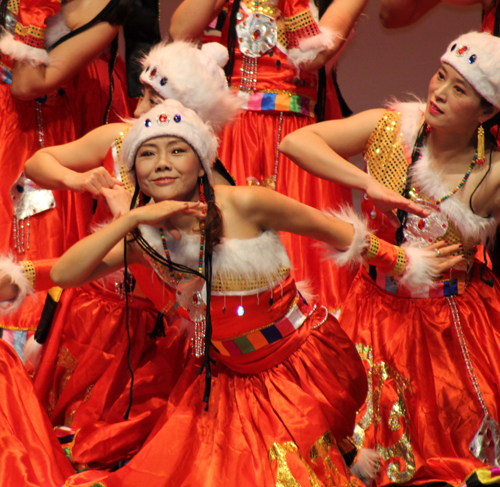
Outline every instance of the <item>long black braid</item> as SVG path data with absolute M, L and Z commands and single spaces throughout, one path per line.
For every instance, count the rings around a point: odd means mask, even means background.
M 205 280 L 207 293 L 206 312 L 206 321 L 205 342 L 204 361 L 199 370 L 200 375 L 205 369 L 205 389 L 203 401 L 206 403 L 206 410 L 208 410 L 208 405 L 211 389 L 211 365 L 216 362 L 210 357 L 211 339 L 212 335 L 211 306 L 212 260 L 212 253 L 211 246 L 206 243 L 204 247 L 204 268 L 203 273 L 184 265 L 169 260 L 154 249 L 140 233 L 140 230 L 133 233 L 135 243 L 136 241 L 142 250 L 148 254 L 150 258 L 171 270 L 199 277 Z M 127 361 L 131 377 L 131 382 L 129 406 L 124 419 L 127 419 L 132 405 L 133 393 L 134 374 L 129 362 L 131 346 L 131 340 L 129 328 L 128 303 L 128 294 L 129 290 L 127 286 L 125 287 L 126 297 L 126 323 L 128 338 L 128 346 Z M 207 213 L 210 212 L 212 205 L 215 205 L 215 198 L 206 174 L 203 178 L 203 184 L 207 205 Z M 137 183 L 135 189 L 130 208 L 131 210 L 135 208 L 139 200 L 140 189 Z M 126 249 L 128 244 L 127 237 L 124 238 L 124 253 L 125 283 L 126 281 L 128 269 L 127 264 L 127 254 Z
M 428 124 L 424 122 L 419 132 L 414 145 L 411 157 L 411 162 L 408 168 L 406 186 L 402 194 L 406 199 L 410 199 L 410 195 L 412 184 L 411 169 L 420 157 L 422 148 L 428 129 Z M 408 214 L 405 210 L 397 209 L 397 216 L 401 225 L 396 232 L 396 245 L 400 246 L 405 242 L 404 231 L 406 226 Z

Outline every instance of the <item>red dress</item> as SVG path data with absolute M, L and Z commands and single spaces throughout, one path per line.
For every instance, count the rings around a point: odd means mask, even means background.
M 3 485 L 8 486 L 42 487 L 51 486 L 61 486 L 67 477 L 71 475 L 74 471 L 63 452 L 47 418 L 34 392 L 31 381 L 18 357 L 9 345 L 0 339 L 0 476 Z
M 338 209 L 343 204 L 352 204 L 351 192 L 333 183 L 324 181 L 305 172 L 277 150 L 280 141 L 288 134 L 316 121 L 315 110 L 318 87 L 318 75 L 295 67 L 287 56 L 291 48 L 298 48 L 299 40 L 311 37 L 320 33 L 316 20 L 317 14 L 309 1 L 300 0 L 260 1 L 258 12 L 254 12 L 254 2 L 247 2 L 242 0 L 237 28 L 246 43 L 254 35 L 243 26 L 245 22 L 250 25 L 250 19 L 272 18 L 277 32 L 277 37 L 264 47 L 263 38 L 254 42 L 252 46 L 262 51 L 262 55 L 252 58 L 243 54 L 237 42 L 235 47 L 233 72 L 230 80 L 232 88 L 239 90 L 239 94 L 246 99 L 245 109 L 234 124 L 226 127 L 221 137 L 220 157 L 238 184 L 263 184 L 301 202 L 322 210 L 330 208 Z M 341 306 L 354 275 L 352 271 L 323 260 L 323 253 L 310 239 L 293 235 L 283 234 L 282 238 L 290 256 L 297 281 L 309 279 L 314 293 L 319 295 L 319 300 L 334 309 Z M 331 118 L 342 118 L 336 95 L 334 90 L 328 93 L 329 103 L 337 109 L 332 111 Z M 222 43 L 227 46 L 228 24 L 227 20 L 222 33 Z
M 175 314 L 167 312 L 172 295 L 164 292 L 162 283 L 156 283 L 151 270 L 132 265 L 139 288 L 153 298 L 154 303 L 136 293 L 131 294 L 129 300 L 129 326 L 131 338 L 131 348 L 129 354 L 126 324 L 126 306 L 123 291 L 123 273 L 119 272 L 100 281 L 75 289 L 65 290 L 59 302 L 44 349 L 40 365 L 34 377 L 35 389 L 54 426 L 65 426 L 77 433 L 67 448 L 67 455 L 78 468 L 96 468 L 109 469 L 133 456 L 141 447 L 165 407 L 169 393 L 182 371 L 189 356 L 189 335 L 178 328 L 179 319 Z M 123 134 L 120 134 L 106 156 L 103 165 L 111 174 L 114 170 L 115 157 L 119 154 Z M 99 202 L 94 218 L 97 223 L 111 220 L 106 203 Z M 129 365 L 134 374 L 133 403 L 128 420 L 123 420 L 129 404 L 131 378 Z
M 198 372 L 203 359 L 194 357 L 170 394 L 167 407 L 141 450 L 127 465 L 113 473 L 87 471 L 68 479 L 65 486 L 112 486 L 202 486 L 229 485 L 270 487 L 287 483 L 303 486 L 356 486 L 357 482 L 347 469 L 336 444 L 352 431 L 356 411 L 364 399 L 366 380 L 356 349 L 325 307 L 309 306 L 299 297 L 293 280 L 289 275 L 289 262 L 277 236 L 269 231 L 258 237 L 248 240 L 226 240 L 216 248 L 214 255 L 214 279 L 212 285 L 213 352 L 212 385 L 207 412 L 204 404 L 205 375 Z M 199 237 L 182 237 L 188 241 L 179 243 L 166 235 L 172 260 L 191 266 L 198 259 Z M 142 225 L 143 236 L 156 248 L 163 249 L 157 228 L 147 233 Z M 160 267 L 159 272 L 169 284 L 172 278 Z M 256 254 L 261 256 L 259 263 L 252 257 Z M 185 280 L 177 289 L 185 289 Z M 178 254 L 181 245 L 183 258 Z
M 17 182 L 26 162 L 39 148 L 67 143 L 79 138 L 103 123 L 109 96 L 108 51 L 104 53 L 58 90 L 36 100 L 24 101 L 12 98 L 10 90 L 12 59 L 2 54 L 0 64 L 0 108 L 2 115 L 0 130 L 0 166 L 2 177 L 0 188 L 0 251 L 4 254 L 10 252 L 20 260 L 35 260 L 60 256 L 68 248 L 88 233 L 92 214 L 92 198 L 88 193 L 78 194 L 67 191 L 53 191 L 41 190 L 29 183 Z M 30 9 L 28 2 L 21 1 L 20 5 L 13 5 L 9 14 L 14 16 L 24 14 L 18 21 L 32 26 L 31 32 L 43 31 L 45 27 L 45 18 L 56 13 L 60 7 L 60 2 L 45 1 Z M 126 91 L 125 65 L 118 57 L 113 74 L 113 102 L 108 118 L 109 122 L 119 122 L 121 117 L 130 117 L 132 113 Z M 0 326 L 9 329 L 35 330 L 38 323 L 45 298 L 44 292 L 36 301 L 29 299 L 19 312 L 1 320 Z M 24 211 L 18 210 L 15 218 L 12 197 L 17 201 L 25 197 Z M 30 36 L 18 40 L 43 49 L 43 44 L 38 47 Z M 22 20 L 29 13 L 29 21 Z
M 355 437 L 359 445 L 376 449 L 385 461 L 376 485 L 442 483 L 454 485 L 498 482 L 498 468 L 494 468 L 500 453 L 499 421 L 500 417 L 500 367 L 497 359 L 500 346 L 500 283 L 495 279 L 490 287 L 480 277 L 480 265 L 474 262 L 474 246 L 494 231 L 498 221 L 474 215 L 459 198 L 460 192 L 438 205 L 429 202 L 446 195 L 446 189 L 429 165 L 429 159 L 424 145 L 422 156 L 412 168 L 415 201 L 426 206 L 432 214 L 425 219 L 409 215 L 405 235 L 407 239 L 420 245 L 445 238 L 450 244 L 463 242 L 468 265 L 455 268 L 433 287 L 424 287 L 412 294 L 398 287 L 393 279 L 370 268 L 370 273 L 362 269 L 354 281 L 340 319 L 342 326 L 355 343 L 367 370 L 369 385 L 367 400 L 358 413 Z M 369 140 L 365 153 L 370 173 L 390 188 L 399 191 L 406 186 L 407 161 L 405 155 L 411 152 L 418 131 L 423 121 L 423 112 L 417 103 L 397 105 L 396 112 L 386 112 Z M 382 236 L 394 242 L 389 233 L 387 225 L 381 228 Z M 485 268 L 483 279 L 494 279 Z M 370 202 L 365 200 L 364 209 L 371 213 Z

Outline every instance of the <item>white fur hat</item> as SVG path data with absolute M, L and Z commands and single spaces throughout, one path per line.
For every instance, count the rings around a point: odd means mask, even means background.
M 500 107 L 500 39 L 487 33 L 470 32 L 459 37 L 450 43 L 445 53 L 441 58 L 441 62 L 448 64 L 461 74 L 466 80 L 479 94 L 496 107 Z
M 123 165 L 129 172 L 130 181 L 135 185 L 135 174 L 132 170 L 137 152 L 142 144 L 148 140 L 163 136 L 174 136 L 185 140 L 194 150 L 197 154 L 210 182 L 213 182 L 211 167 L 216 156 L 218 142 L 212 128 L 201 120 L 199 116 L 192 110 L 185 107 L 177 100 L 169 99 L 156 106 L 138 119 L 127 133 L 124 139 L 120 154 Z
M 165 99 L 174 99 L 179 101 L 185 106 L 195 110 L 202 120 L 211 124 L 216 131 L 220 131 L 229 122 L 235 118 L 242 105 L 243 101 L 228 89 L 227 81 L 222 67 L 227 63 L 228 53 L 225 47 L 217 43 L 205 43 L 200 51 L 194 44 L 182 41 L 177 41 L 169 44 L 161 43 L 153 47 L 142 61 L 143 71 L 140 76 L 141 82 L 149 86 Z

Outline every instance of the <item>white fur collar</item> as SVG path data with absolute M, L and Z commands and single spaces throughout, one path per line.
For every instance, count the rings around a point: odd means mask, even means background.
M 466 241 L 477 242 L 485 242 L 487 237 L 493 235 L 497 226 L 497 222 L 495 218 L 484 218 L 475 214 L 469 209 L 467 205 L 460 201 L 457 197 L 453 196 L 440 203 L 440 210 L 454 223 Z M 437 172 L 431 168 L 432 163 L 432 159 L 429 154 L 427 147 L 423 146 L 421 150 L 421 156 L 412 169 L 412 177 L 415 184 L 424 195 L 436 200 L 451 192 L 444 184 L 442 180 L 442 172 Z
M 282 267 L 290 268 L 291 265 L 287 254 L 277 234 L 271 231 L 265 231 L 260 236 L 250 239 L 222 239 L 221 243 L 214 248 L 213 263 L 214 274 L 222 280 L 226 277 L 235 276 L 243 278 L 252 279 L 256 276 L 267 278 L 271 283 L 279 279 L 279 272 Z M 186 265 L 194 269 L 198 269 L 199 247 L 199 235 L 185 235 L 178 241 L 165 232 L 169 252 L 173 261 Z M 139 227 L 143 236 L 148 242 L 160 255 L 165 255 L 158 228 L 145 225 L 140 225 Z
M 60 39 L 66 35 L 71 32 L 71 31 L 67 25 L 61 11 L 53 16 L 48 18 L 46 21 L 47 28 L 45 33 L 44 48 L 49 49 L 53 45 Z

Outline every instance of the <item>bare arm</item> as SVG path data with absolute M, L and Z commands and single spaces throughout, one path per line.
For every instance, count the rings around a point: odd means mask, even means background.
M 400 208 L 423 217 L 427 216 L 428 213 L 415 204 L 383 186 L 363 171 L 349 163 L 345 158 L 361 153 L 364 149 L 378 121 L 384 112 L 381 108 L 360 113 L 346 119 L 330 121 L 308 126 L 289 134 L 280 145 L 279 150 L 290 158 L 303 169 L 320 178 L 337 183 L 344 186 L 365 191 L 377 208 L 385 214 L 394 225 L 398 224 L 397 219 L 391 211 L 396 208 Z
M 11 92 L 13 97 L 25 100 L 31 100 L 44 95 L 60 87 L 66 83 L 73 77 L 85 66 L 98 56 L 111 42 L 118 32 L 119 27 L 102 22 L 64 42 L 50 52 L 50 65 L 31 66 L 31 64 L 15 61 L 13 67 Z
M 183 213 L 200 218 L 205 217 L 200 209 L 204 206 L 198 202 L 163 201 L 158 203 L 134 209 L 119 218 L 101 230 L 82 239 L 68 250 L 52 268 L 51 275 L 53 282 L 64 288 L 77 287 L 106 275 L 123 266 L 123 239 L 140 224 L 153 224 L 167 220 L 174 215 Z M 132 246 L 130 254 L 130 263 L 143 263 L 139 254 Z
M 184 0 L 175 11 L 171 19 L 170 30 L 170 35 L 173 40 L 198 40 L 210 23 L 221 11 L 227 0 Z
M 324 66 L 329 60 L 339 52 L 349 36 L 356 22 L 366 5 L 367 0 L 334 0 L 325 12 L 319 22 L 320 27 L 325 27 L 331 30 L 340 37 L 335 40 L 333 47 L 325 50 L 319 53 L 314 60 L 302 66 L 308 70 L 313 71 L 317 70 Z
M 77 192 L 88 191 L 95 195 L 99 194 L 100 187 L 112 187 L 117 181 L 109 175 L 105 169 L 101 167 L 111 145 L 119 134 L 130 125 L 120 123 L 101 126 L 95 129 L 78 140 L 63 145 L 44 148 L 35 153 L 25 164 L 26 175 L 41 187 L 54 190 L 71 190 Z

